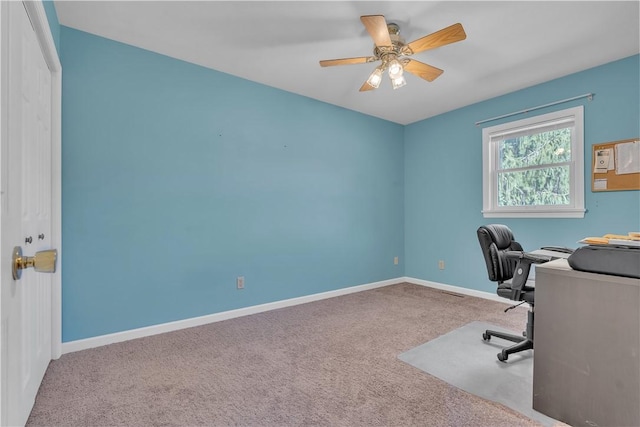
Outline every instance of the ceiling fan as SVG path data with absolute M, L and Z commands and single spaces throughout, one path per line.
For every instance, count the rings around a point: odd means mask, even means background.
M 461 24 L 457 23 L 436 32 L 423 37 L 406 44 L 404 40 L 400 35 L 399 26 L 394 23 L 387 23 L 384 15 L 367 15 L 359 17 L 374 42 L 373 56 L 325 60 L 320 61 L 321 67 L 355 64 L 382 61 L 380 65 L 374 70 L 360 89 L 361 92 L 378 88 L 382 80 L 382 73 L 387 70 L 394 89 L 404 86 L 406 82 L 402 72 L 406 71 L 428 81 L 432 81 L 442 74 L 443 70 L 407 57 L 420 52 L 460 41 L 466 39 L 466 34 Z

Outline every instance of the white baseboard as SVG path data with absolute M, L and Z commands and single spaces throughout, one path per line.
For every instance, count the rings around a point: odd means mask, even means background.
M 403 277 L 402 281 L 446 291 L 469 296 L 477 297 L 502 303 L 511 305 L 515 302 L 504 298 L 503 298 L 494 293 L 485 292 L 466 288 L 443 284 L 410 277 Z
M 242 308 L 198 317 L 140 328 L 94 337 L 62 343 L 62 354 L 70 353 L 116 343 L 202 325 L 296 305 L 368 290 L 391 285 L 406 282 L 460 294 L 472 296 L 508 304 L 513 302 L 500 297 L 496 294 L 428 281 L 410 277 L 397 278 L 320 293 Z
M 193 318 L 140 328 L 94 337 L 62 343 L 62 354 L 70 353 L 120 342 L 203 325 L 220 321 L 263 312 L 330 298 L 377 288 L 404 282 L 406 278 L 397 278 L 366 284 L 320 293 L 242 308 Z

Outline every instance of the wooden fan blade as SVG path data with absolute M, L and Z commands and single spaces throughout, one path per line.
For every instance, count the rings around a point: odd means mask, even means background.
M 417 76 L 430 82 L 434 80 L 443 73 L 443 70 L 437 68 L 432 66 L 415 60 L 408 59 L 404 61 L 404 70 L 409 72 Z
M 411 42 L 406 45 L 411 51 L 411 53 L 416 53 L 446 45 L 466 39 L 466 34 L 461 24 L 457 23 L 431 34 Z
M 372 90 L 376 89 L 376 88 L 372 86 L 366 81 L 365 82 L 361 87 L 359 90 L 361 92 Z
M 392 44 L 385 18 L 381 15 L 369 15 L 367 16 L 361 16 L 361 20 L 377 47 L 385 46 L 389 48 Z
M 319 61 L 320 65 L 323 67 L 342 65 L 346 65 L 363 63 L 372 62 L 376 60 L 376 58 L 371 56 L 372 57 L 361 57 L 347 58 L 339 59 L 323 60 Z

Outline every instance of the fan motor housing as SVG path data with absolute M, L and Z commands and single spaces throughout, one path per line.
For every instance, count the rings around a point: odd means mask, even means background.
M 405 41 L 403 37 L 400 36 L 400 30 L 399 26 L 395 23 L 388 23 L 387 27 L 392 44 L 392 49 L 388 50 L 383 47 L 382 49 L 374 45 L 374 56 L 377 58 L 381 58 L 393 52 L 396 56 L 400 56 L 402 53 L 402 49 L 405 45 Z

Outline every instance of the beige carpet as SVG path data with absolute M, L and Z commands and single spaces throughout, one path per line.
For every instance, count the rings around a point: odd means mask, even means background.
M 399 284 L 363 292 L 64 355 L 50 364 L 27 425 L 34 426 L 410 426 L 531 426 L 539 424 L 504 406 L 468 393 L 399 360 L 398 355 L 475 320 L 521 331 L 526 322 L 526 310 L 518 309 L 503 313 L 505 305 L 472 297 L 458 296 L 413 284 Z

